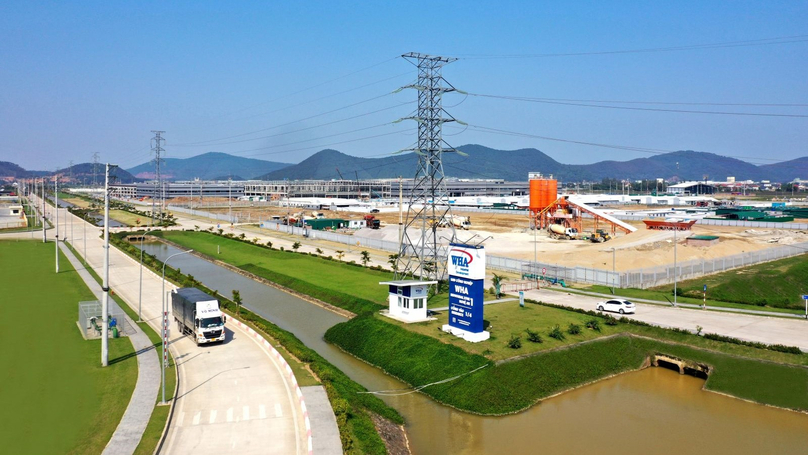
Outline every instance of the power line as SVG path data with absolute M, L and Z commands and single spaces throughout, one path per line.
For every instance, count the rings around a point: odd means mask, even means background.
M 337 120 L 316 125 L 291 131 L 287 131 L 271 135 L 257 137 L 253 138 L 234 141 L 211 144 L 205 145 L 211 147 L 216 146 L 227 145 L 277 137 L 285 135 L 292 134 L 339 123 L 355 119 L 393 109 L 402 106 L 415 103 L 411 100 L 410 102 L 400 103 L 396 105 L 380 109 L 357 115 Z M 199 145 L 183 145 L 173 145 L 176 147 L 195 147 Z
M 291 97 L 340 80 L 368 70 L 390 62 L 396 60 L 401 57 L 396 56 L 360 69 L 347 74 L 330 79 L 296 91 L 291 93 L 285 94 L 267 101 L 248 106 L 229 113 L 218 116 L 218 118 L 224 117 L 241 112 L 276 102 L 283 99 Z
M 681 150 L 660 149 L 641 147 L 599 143 L 586 141 L 558 138 L 526 133 L 486 127 L 475 125 L 469 125 L 469 128 L 480 132 L 520 137 L 539 139 L 550 141 L 598 147 L 605 148 L 628 151 L 633 151 L 650 154 L 662 154 L 673 153 Z M 731 155 L 719 155 L 730 158 L 756 160 L 779 162 L 791 161 L 760 157 L 733 156 Z
M 235 135 L 214 139 L 196 142 L 173 144 L 175 146 L 184 146 L 207 145 L 210 143 L 215 142 L 242 137 L 291 125 L 308 120 L 326 115 L 363 104 L 392 95 L 392 93 L 386 93 L 371 98 L 334 109 L 290 122 Z
M 664 101 L 610 100 L 585 99 L 552 98 L 540 97 L 513 97 L 516 98 L 540 102 L 541 101 L 576 102 L 581 103 L 603 103 L 626 104 L 668 105 L 706 106 L 732 106 L 755 107 L 808 107 L 808 104 L 792 103 L 728 103 L 706 102 L 676 102 Z
M 798 43 L 808 41 L 808 35 L 795 35 L 789 36 L 749 40 L 735 41 L 701 44 L 664 47 L 617 50 L 559 53 L 521 54 L 469 54 L 459 56 L 464 60 L 479 59 L 514 59 L 559 57 L 582 56 L 613 55 L 625 54 L 648 53 L 683 51 L 693 50 L 727 48 L 738 47 L 762 46 L 784 44 Z
M 808 118 L 808 115 L 802 114 L 759 113 L 745 112 L 709 111 L 660 108 L 651 108 L 593 104 L 573 102 L 551 101 L 538 98 L 534 98 L 513 96 L 506 96 L 470 93 L 469 96 L 516 101 L 529 102 L 545 104 L 610 109 L 661 112 L 697 114 L 719 115 L 742 116 L 776 117 L 799 118 Z

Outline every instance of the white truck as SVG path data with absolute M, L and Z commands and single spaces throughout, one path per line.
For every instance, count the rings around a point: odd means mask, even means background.
M 471 226 L 470 217 L 459 216 L 455 215 L 446 215 L 440 222 L 439 226 L 443 227 L 447 227 L 452 225 L 456 228 L 464 230 L 468 230 Z
M 577 229 L 568 227 L 558 224 L 552 224 L 547 227 L 551 237 L 555 239 L 564 238 L 569 239 L 573 239 L 578 237 L 578 233 Z
M 218 300 L 196 288 L 179 288 L 171 292 L 172 311 L 180 332 L 184 335 L 191 335 L 197 344 L 225 341 L 225 332 L 224 328 L 226 317 L 220 309 Z

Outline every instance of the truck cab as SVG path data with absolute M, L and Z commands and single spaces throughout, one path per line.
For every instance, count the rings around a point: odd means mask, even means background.
M 197 344 L 225 341 L 225 328 L 226 316 L 221 312 L 218 300 L 196 288 L 181 288 L 172 291 L 172 311 L 179 330 L 182 334 L 192 336 Z

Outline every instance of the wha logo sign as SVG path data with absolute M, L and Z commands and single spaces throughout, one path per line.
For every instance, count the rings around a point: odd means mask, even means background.
M 463 269 L 467 269 L 473 261 L 473 257 L 468 251 L 457 249 L 451 249 L 450 254 L 451 264 L 457 268 Z

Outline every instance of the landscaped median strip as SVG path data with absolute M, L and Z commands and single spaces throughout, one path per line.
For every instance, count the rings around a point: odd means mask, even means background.
M 311 455 L 313 450 L 311 424 L 303 395 L 296 378 L 289 364 L 277 350 L 262 336 L 246 324 L 230 315 L 230 319 L 237 326 L 253 337 L 261 344 L 280 362 L 295 390 L 305 423 L 308 452 Z

